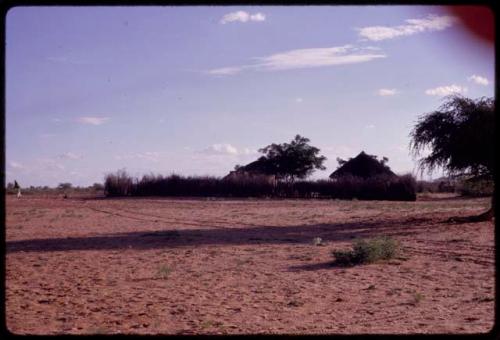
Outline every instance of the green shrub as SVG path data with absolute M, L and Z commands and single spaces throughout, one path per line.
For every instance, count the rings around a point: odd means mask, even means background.
M 359 264 L 373 263 L 379 261 L 392 259 L 398 254 L 400 246 L 397 241 L 389 237 L 381 237 L 365 240 L 356 240 L 353 244 L 353 250 L 343 251 L 334 250 L 333 255 L 335 258 L 335 264 L 346 266 L 351 266 Z

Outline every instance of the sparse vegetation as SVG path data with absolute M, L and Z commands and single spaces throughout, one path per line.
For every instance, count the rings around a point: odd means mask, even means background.
M 157 272 L 157 276 L 162 279 L 167 279 L 169 275 L 171 272 L 171 268 L 166 265 L 162 265 L 158 268 Z
M 477 197 L 481 197 L 492 196 L 494 191 L 494 181 L 492 180 L 481 179 L 479 180 L 471 179 L 467 179 L 462 181 L 457 185 L 457 189 L 458 193 L 462 196 Z
M 354 241 L 352 250 L 334 250 L 333 255 L 335 258 L 335 264 L 343 266 L 352 266 L 360 264 L 368 264 L 383 260 L 388 260 L 396 257 L 400 250 L 399 242 L 389 237 L 377 237 L 379 238 L 367 239 L 368 240 L 363 239 Z
M 87 187 L 74 186 L 70 183 L 60 183 L 57 187 L 41 186 L 30 186 L 25 188 L 21 188 L 23 196 L 29 196 L 33 195 L 44 196 L 57 197 L 62 195 L 66 195 L 67 197 L 93 195 L 91 196 L 99 195 L 103 195 L 104 185 L 99 183 L 95 183 L 91 186 Z M 14 187 L 13 183 L 8 183 L 6 187 L 6 195 L 13 195 L 17 194 L 17 190 Z
M 304 305 L 304 302 L 303 302 L 299 300 L 293 299 L 295 300 L 291 300 L 287 305 L 287 306 L 294 307 L 300 307 Z
M 416 291 L 412 293 L 413 301 L 412 299 L 412 304 L 415 305 L 419 304 L 425 297 L 424 295 Z

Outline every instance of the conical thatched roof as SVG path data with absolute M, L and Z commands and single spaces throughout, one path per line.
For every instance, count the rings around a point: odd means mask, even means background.
M 265 157 L 260 157 L 260 158 L 242 167 L 238 170 L 261 174 L 268 174 L 272 173 L 270 168 L 269 163 Z
M 272 171 L 269 163 L 266 158 L 263 156 L 258 159 L 244 166 L 239 167 L 237 170 L 232 171 L 227 175 L 223 179 L 233 178 L 240 175 L 243 176 L 262 176 L 260 175 L 270 176 L 272 175 Z
M 376 159 L 376 156 L 370 155 L 363 151 L 355 157 L 350 159 L 341 166 L 329 176 L 332 179 L 334 179 L 349 175 L 363 178 L 367 178 L 380 175 L 397 176 L 390 169 L 387 165 Z

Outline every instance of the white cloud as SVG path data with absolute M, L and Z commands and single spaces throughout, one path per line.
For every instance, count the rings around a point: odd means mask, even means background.
M 378 91 L 378 95 L 383 96 L 392 96 L 396 94 L 397 92 L 397 90 L 395 89 L 379 89 Z
M 214 144 L 202 150 L 202 153 L 210 154 L 227 155 L 238 155 L 239 153 L 237 149 L 238 148 L 236 148 L 230 144 Z
M 364 127 L 367 129 L 374 129 L 375 127 L 375 125 L 371 124 L 367 125 Z
M 78 155 L 71 152 L 68 152 L 58 155 L 59 158 L 66 159 L 70 159 L 75 160 L 80 159 L 83 157 L 80 155 Z
M 101 125 L 110 119 L 107 117 L 92 117 L 86 116 L 88 117 L 81 117 L 77 118 L 77 122 L 84 124 L 99 125 Z
M 225 68 L 221 68 L 210 70 L 206 73 L 208 73 L 212 75 L 233 75 L 240 72 L 244 67 L 223 67 Z
M 297 49 L 274 54 L 264 57 L 253 58 L 257 61 L 253 64 L 213 69 L 208 71 L 209 74 L 222 75 L 233 75 L 245 69 L 250 69 L 263 71 L 287 70 L 294 69 L 320 67 L 367 62 L 379 58 L 385 58 L 386 55 L 371 48 L 363 48 L 347 45 L 334 47 L 321 48 Z
M 402 36 L 407 36 L 428 31 L 440 31 L 450 27 L 457 22 L 457 18 L 450 16 L 445 16 L 429 15 L 423 19 L 409 19 L 404 21 L 408 24 L 396 26 L 371 26 L 358 29 L 360 36 L 372 41 L 377 41 L 396 38 Z
M 8 164 L 11 168 L 16 169 L 25 169 L 25 168 L 21 163 L 14 161 L 10 161 Z
M 469 81 L 472 81 L 477 84 L 487 86 L 489 83 L 488 79 L 484 77 L 479 76 L 474 74 L 475 75 L 473 75 L 469 77 L 468 78 Z
M 223 17 L 220 21 L 221 24 L 225 24 L 231 22 L 241 22 L 245 23 L 251 21 L 258 22 L 265 21 L 266 17 L 264 14 L 259 12 L 254 14 L 251 14 L 245 11 L 238 11 L 236 12 L 232 12 L 225 15 Z
M 253 14 L 250 16 L 250 20 L 252 21 L 261 22 L 259 21 L 264 21 L 266 20 L 266 16 L 262 13 L 258 12 L 258 13 Z
M 295 102 L 298 103 L 302 103 L 303 102 L 303 98 L 299 97 L 297 97 L 296 99 L 295 97 Z
M 452 85 L 436 87 L 436 88 L 426 90 L 425 92 L 427 95 L 438 96 L 445 96 L 453 94 L 461 94 L 466 93 L 468 89 L 465 87 L 453 84 Z
M 275 54 L 257 59 L 261 61 L 257 67 L 269 70 L 281 70 L 316 67 L 337 65 L 357 63 L 369 61 L 378 58 L 384 58 L 385 54 L 374 54 L 365 51 L 361 48 L 357 48 L 350 45 L 345 45 L 338 47 L 301 49 L 293 50 Z
M 218 155 L 239 156 L 249 156 L 258 154 L 258 151 L 248 148 L 243 148 L 239 149 L 230 144 L 226 143 L 222 143 L 216 144 L 211 145 L 204 149 L 195 153 L 200 153 L 208 155 Z

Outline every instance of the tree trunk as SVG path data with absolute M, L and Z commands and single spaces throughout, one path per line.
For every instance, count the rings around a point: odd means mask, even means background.
M 481 214 L 476 216 L 472 216 L 471 219 L 473 219 L 473 221 L 481 222 L 482 221 L 488 221 L 494 218 L 495 200 L 495 193 L 493 193 L 491 201 L 491 205 L 489 210 Z

